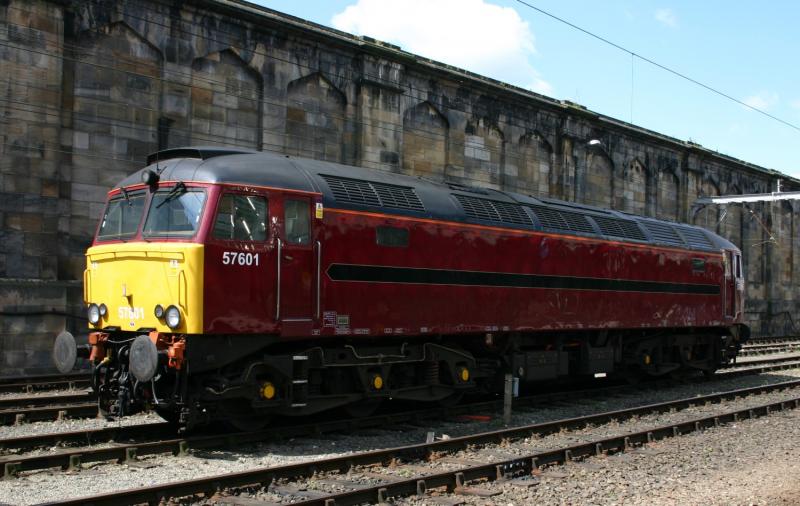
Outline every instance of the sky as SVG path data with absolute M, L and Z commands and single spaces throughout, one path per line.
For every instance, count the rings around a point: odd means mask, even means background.
M 602 114 L 683 140 L 689 140 L 720 153 L 800 178 L 800 39 L 797 35 L 800 2 L 785 0 L 756 1 L 622 0 L 525 0 L 531 4 L 631 51 L 623 52 L 513 0 L 257 0 L 266 7 L 358 35 L 366 35 L 401 46 L 405 50 L 556 98 L 570 100 Z M 787 126 L 632 56 L 631 52 L 669 68 L 795 126 Z

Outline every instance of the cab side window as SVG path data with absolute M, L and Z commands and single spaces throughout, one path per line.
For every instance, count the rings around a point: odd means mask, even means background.
M 306 245 L 310 243 L 310 210 L 309 203 L 307 200 L 285 199 L 285 233 L 287 243 Z
M 225 194 L 220 200 L 217 211 L 213 233 L 213 238 L 225 240 L 264 241 L 267 237 L 267 201 L 264 197 L 249 195 Z

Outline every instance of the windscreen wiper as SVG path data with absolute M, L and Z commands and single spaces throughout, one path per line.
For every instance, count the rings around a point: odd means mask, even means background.
M 182 181 L 178 181 L 170 190 L 165 197 L 163 201 L 156 205 L 156 209 L 169 202 L 179 195 L 187 191 L 187 187 Z
M 126 202 L 129 206 L 132 206 L 132 203 L 130 199 L 128 191 L 123 187 L 120 187 L 120 191 L 124 198 Z

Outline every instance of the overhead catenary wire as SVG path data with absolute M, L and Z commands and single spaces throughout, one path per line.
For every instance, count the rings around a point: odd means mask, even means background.
M 331 111 L 325 111 L 325 113 L 333 117 L 353 122 L 353 124 L 357 124 L 373 128 L 383 128 L 400 127 L 400 124 L 391 122 L 379 122 L 376 126 L 370 123 L 339 115 Z M 269 54 L 253 50 L 252 53 L 266 57 L 277 61 L 281 61 L 309 69 L 315 71 L 319 69 L 310 65 L 305 65 L 300 62 L 294 61 L 282 60 L 274 55 Z M 200 37 L 211 42 L 215 42 L 224 46 L 230 44 L 230 40 L 222 40 L 201 35 L 185 30 L 182 25 L 177 27 L 177 31 L 188 33 L 194 37 Z M 99 56 L 99 52 L 89 52 L 85 46 L 63 43 L 62 47 L 71 49 L 79 54 Z M 124 68 L 111 67 L 106 65 L 101 65 L 94 62 L 83 61 L 78 58 L 73 61 L 89 64 L 102 68 L 109 68 L 119 72 L 132 73 Z M 153 17 L 137 17 L 131 13 L 126 13 L 126 16 L 132 16 L 133 19 L 140 19 L 149 23 L 154 23 L 166 27 L 168 26 L 162 22 L 155 21 Z M 161 76 L 145 75 L 143 77 L 166 84 L 174 83 L 179 84 L 186 84 L 168 80 Z M 281 104 L 268 101 L 263 97 L 259 97 L 256 99 L 267 105 L 287 108 L 289 104 Z M 183 73 L 170 70 L 169 75 L 198 77 L 197 76 L 186 72 Z M 450 148 L 468 147 L 468 143 L 454 143 L 449 139 Z M 441 139 L 447 137 L 436 132 L 425 130 L 419 130 L 426 134 L 430 134 Z M 333 74 L 332 78 L 339 78 L 352 79 L 351 71 L 347 71 L 346 75 L 339 75 Z M 524 125 L 515 124 L 507 120 L 516 119 L 516 116 L 509 116 L 504 123 L 509 126 L 515 126 L 519 127 Z M 486 151 L 496 155 L 502 153 L 488 146 L 481 146 Z M 209 78 L 200 77 L 200 80 L 205 80 L 209 83 L 223 85 L 222 81 L 216 81 Z M 422 99 L 403 91 L 401 95 L 418 101 Z M 232 32 L 226 32 L 223 30 L 218 30 L 214 33 L 220 32 L 223 35 L 237 36 Z M 469 114 L 475 112 L 449 107 L 452 109 Z M 125 62 L 125 57 L 115 58 L 116 63 Z M 15 46 L 11 46 L 18 49 L 30 51 L 32 49 Z M 159 74 L 163 70 L 161 65 L 153 65 L 159 69 Z M 69 59 L 68 57 L 61 55 L 56 55 L 57 58 Z M 151 132 L 156 131 L 153 126 L 147 129 Z M 309 102 L 296 102 L 301 105 L 307 105 Z M 408 89 L 415 90 L 414 86 L 409 84 Z M 241 94 L 227 93 L 233 96 L 242 96 Z M 208 136 L 207 139 L 212 140 L 217 140 L 212 136 Z M 199 138 L 203 137 L 196 133 L 192 133 Z M 150 92 L 153 95 L 160 95 L 160 93 Z M 140 64 L 143 63 L 137 59 L 135 63 Z M 274 146 L 281 150 L 284 146 Z M 43 53 L 49 56 L 53 56 L 52 53 Z M 72 154 L 84 154 L 82 153 L 76 153 L 73 149 Z M 234 143 L 238 143 L 238 139 L 233 139 Z M 595 199 L 588 198 L 585 200 L 594 201 Z M 151 109 L 155 112 L 160 112 L 160 110 Z M 95 2 L 86 2 L 90 4 L 93 3 L 100 5 Z M 166 5 L 162 2 L 156 2 L 162 5 Z M 229 137 L 224 137 L 225 140 L 229 140 Z M 250 99 L 255 99 L 252 97 L 244 97 Z M 183 131 L 192 130 L 184 128 Z M 370 163 L 369 159 L 364 162 Z M 284 134 L 291 136 L 288 132 Z M 177 127 L 173 130 L 180 130 Z M 420 136 L 425 137 L 425 135 Z
M 563 18 L 523 0 L 514 0 L 518 3 L 570 27 L 623 52 L 630 54 L 632 58 L 636 58 L 680 78 L 703 88 L 715 94 L 756 112 L 795 130 L 800 131 L 800 126 L 794 124 L 790 122 L 751 105 L 728 94 L 663 64 L 659 63 L 652 59 L 641 55 L 627 48 L 589 30 L 575 24 Z

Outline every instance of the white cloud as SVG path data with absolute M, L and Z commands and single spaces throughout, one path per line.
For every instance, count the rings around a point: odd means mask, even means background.
M 774 92 L 762 91 L 756 94 L 747 97 L 742 101 L 749 106 L 764 111 L 769 109 L 778 103 L 779 99 L 778 94 Z
M 358 0 L 333 17 L 332 24 L 337 29 L 400 45 L 404 50 L 445 63 L 546 94 L 552 94 L 554 88 L 539 75 L 529 60 L 536 53 L 533 34 L 529 26 L 513 8 L 498 6 L 482 0 Z
M 539 77 L 535 77 L 533 83 L 526 86 L 526 88 L 537 93 L 550 96 L 553 96 L 553 87 L 550 83 Z
M 658 8 L 655 13 L 655 19 L 663 24 L 668 27 L 673 28 L 677 28 L 678 24 L 678 20 L 677 16 L 671 9 L 667 8 Z
M 800 110 L 800 99 L 795 99 L 790 102 L 790 106 L 794 109 L 796 109 Z

